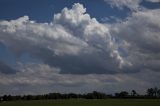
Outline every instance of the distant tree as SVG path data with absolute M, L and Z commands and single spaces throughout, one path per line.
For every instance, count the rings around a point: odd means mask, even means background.
M 74 93 L 69 93 L 68 96 L 69 100 L 71 98 L 78 98 L 78 95 Z
M 157 92 L 157 96 L 160 97 L 160 89 L 158 89 Z
M 0 97 L 0 103 L 3 102 L 3 97 Z
M 7 99 L 8 101 L 12 101 L 13 100 L 13 96 L 9 95 L 8 94 Z
M 132 96 L 136 96 L 137 94 L 138 93 L 134 90 L 132 90 L 131 93 Z
M 124 91 L 120 92 L 120 94 L 123 98 L 124 97 L 128 96 L 128 92 Z
M 69 99 L 76 98 L 93 99 L 98 99 L 115 98 L 133 98 L 131 97 L 138 98 L 148 98 L 148 97 L 152 99 L 153 98 L 160 98 L 160 89 L 159 89 L 156 87 L 152 88 L 150 88 L 146 90 L 147 95 L 138 95 L 136 91 L 134 90 L 131 91 L 131 95 L 126 91 L 122 91 L 118 93 L 115 93 L 115 96 L 105 94 L 105 93 L 94 91 L 90 93 L 84 94 L 69 93 L 67 94 L 55 93 L 51 93 L 43 95 L 23 95 L 25 96 L 19 95 L 15 96 L 9 95 L 5 95 L 0 97 L 0 101 L 6 101 L 23 100 L 35 100 L 52 99 Z
M 91 92 L 93 93 L 89 93 L 85 95 L 85 98 L 88 99 L 104 99 L 108 96 L 104 93 L 98 92 L 96 91 Z
M 154 93 L 154 89 L 153 88 L 149 88 L 148 90 L 147 88 L 147 95 L 151 97 L 153 97 Z
M 5 95 L 1 98 L 3 98 L 3 101 L 7 101 L 8 99 L 7 95 Z
M 62 97 L 63 96 L 59 93 L 51 93 L 49 94 L 48 95 L 48 99 L 61 99 Z
M 157 97 L 157 93 L 158 89 L 156 86 L 153 90 L 153 96 Z
M 115 93 L 115 97 L 122 98 L 127 97 L 129 93 L 127 91 L 123 91 L 119 93 Z

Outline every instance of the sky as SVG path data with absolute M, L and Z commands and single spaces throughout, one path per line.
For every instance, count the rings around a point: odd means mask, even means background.
M 20 94 L 43 94 L 53 92 L 70 93 L 68 92 L 81 93 L 92 92 L 94 90 L 107 93 L 111 93 L 123 91 L 125 90 L 129 92 L 134 89 L 139 93 L 144 94 L 146 89 L 152 87 L 160 87 L 159 77 L 160 79 L 160 0 L 0 0 L 0 95 L 9 94 L 15 95 Z

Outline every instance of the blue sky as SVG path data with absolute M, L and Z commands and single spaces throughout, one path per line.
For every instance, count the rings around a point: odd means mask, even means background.
M 87 6 L 87 14 L 88 12 L 91 16 L 92 17 L 96 17 L 100 22 L 101 20 L 101 18 L 109 16 L 117 16 L 121 18 L 127 17 L 126 16 L 129 11 L 128 9 L 122 10 L 117 9 L 119 8 L 111 8 L 109 4 L 103 2 L 105 1 L 101 0 L 100 1 L 94 0 L 86 0 L 88 1 L 82 0 L 70 0 L 72 1 L 66 0 L 51 0 L 53 1 L 45 0 L 11 0 L 13 1 L 7 0 L 1 0 L 0 3 L 0 13 L 2 13 L 2 16 L 1 14 L 0 19 L 17 19 L 17 18 L 22 16 L 27 15 L 33 20 L 35 20 L 38 22 L 50 22 L 53 18 L 53 16 L 54 14 L 59 12 L 65 7 L 71 8 L 72 4 L 75 3 L 82 3 L 86 8 Z
M 133 89 L 137 90 L 140 93 L 144 93 L 146 88 L 157 86 L 160 87 L 159 79 L 160 75 L 159 68 L 160 70 L 160 45 L 160 35 L 160 0 L 77 0 L 9 0 L 0 0 L 0 94 L 41 94 L 51 92 L 89 92 L 95 90 L 110 93 L 117 92 L 123 90 L 131 91 Z
M 27 15 L 33 20 L 35 20 L 38 22 L 49 22 L 51 21 L 54 14 L 60 12 L 64 7 L 68 7 L 71 8 L 72 4 L 75 3 L 82 3 L 86 8 L 87 6 L 87 13 L 89 13 L 92 17 L 96 17 L 100 22 L 103 17 L 114 16 L 121 18 L 125 18 L 130 10 L 126 8 L 122 10 L 120 10 L 117 8 L 113 8 L 102 0 L 96 1 L 98 0 L 69 0 L 51 0 L 53 1 L 45 0 L 11 0 L 13 1 L 7 0 L 1 0 L 0 3 L 0 11 L 1 15 L 0 18 L 1 20 L 6 19 L 17 19 L 17 18 L 22 16 Z M 141 4 L 147 8 L 158 8 L 160 4 L 158 3 L 153 3 L 145 1 L 144 0 Z

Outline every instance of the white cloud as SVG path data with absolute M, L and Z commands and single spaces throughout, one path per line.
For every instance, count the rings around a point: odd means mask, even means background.
M 71 9 L 65 8 L 59 13 L 54 15 L 53 23 L 39 23 L 30 20 L 27 15 L 16 20 L 4 21 L 0 21 L 0 42 L 4 45 L 17 56 L 17 58 L 27 52 L 33 58 L 37 58 L 41 60 L 41 64 L 37 63 L 31 64 L 24 64 L 19 67 L 18 64 L 14 67 L 20 71 L 10 74 L 0 73 L 0 87 L 2 84 L 4 88 L 0 88 L 0 91 L 5 91 L 6 87 L 10 93 L 17 89 L 17 93 L 25 88 L 25 93 L 31 91 L 39 93 L 42 92 L 51 91 L 53 87 L 56 90 L 66 90 L 74 91 L 91 90 L 90 87 L 94 90 L 102 90 L 106 91 L 114 88 L 113 92 L 117 90 L 123 90 L 127 87 L 128 90 L 134 88 L 138 90 L 157 85 L 159 86 L 158 80 L 160 75 L 159 74 L 160 56 L 159 52 L 160 48 L 159 46 L 160 36 L 160 9 L 148 10 L 144 10 L 133 12 L 125 21 L 118 21 L 118 23 L 110 24 L 106 25 L 98 22 L 95 18 L 91 18 L 89 14 L 86 13 L 86 9 L 80 4 L 76 2 Z M 112 1 L 113 6 L 121 7 L 126 6 L 132 9 L 137 9 L 139 6 L 139 0 L 132 1 L 126 0 L 122 1 Z M 48 90 L 39 89 L 43 86 Z M 15 87 L 15 89 L 9 88 L 9 86 Z M 148 77 L 148 75 L 155 77 Z M 19 61 L 15 62 L 19 63 Z
M 160 1 L 160 0 L 145 0 L 147 1 L 155 3 L 159 3 Z
M 67 8 L 64 8 L 61 13 L 55 15 L 54 18 L 54 23 L 56 24 L 60 24 L 64 26 L 67 30 L 73 34 L 73 36 L 75 36 L 81 39 L 89 44 L 90 47 L 93 47 L 97 49 L 101 49 L 106 52 L 106 55 L 110 55 L 111 58 L 113 58 L 113 60 L 117 61 L 119 65 L 119 67 L 123 67 L 121 66 L 125 64 L 125 63 L 123 59 L 119 54 L 117 50 L 116 45 L 112 39 L 112 37 L 109 32 L 108 27 L 98 22 L 95 18 L 91 18 L 89 14 L 86 13 L 86 9 L 80 4 L 78 3 L 74 5 L 73 5 L 72 9 L 68 10 Z
M 38 46 L 42 47 L 47 48 L 55 52 L 57 55 L 62 53 L 63 54 L 74 54 L 78 53 L 79 50 L 84 47 L 88 45 L 87 44 L 81 40 L 73 36 L 69 33 L 60 25 L 50 25 L 46 23 L 36 23 L 32 21 L 31 22 L 27 16 L 25 16 L 16 20 L 6 21 L 2 21 L 0 22 L 1 28 L 0 27 L 1 34 L 0 39 L 1 37 L 1 42 L 3 42 L 5 44 L 12 46 L 12 48 L 16 48 L 16 50 L 21 50 L 34 46 Z M 24 44 L 18 44 L 21 43 L 26 43 L 24 42 L 28 43 L 28 45 Z M 19 51 L 15 51 L 17 52 Z
M 103 71 L 99 73 L 107 73 L 106 69 L 114 72 L 118 69 L 122 69 L 124 65 L 128 65 L 126 61 L 119 55 L 118 47 L 116 43 L 110 34 L 107 26 L 98 22 L 95 18 L 91 18 L 89 14 L 86 13 L 86 8 L 84 8 L 82 4 L 76 3 L 71 9 L 65 8 L 59 13 L 54 15 L 53 22 L 49 23 L 37 23 L 28 19 L 30 18 L 27 16 L 22 17 L 16 20 L 6 21 L 0 21 L 0 31 L 1 35 L 0 36 L 1 42 L 13 50 L 17 54 L 15 55 L 20 55 L 26 52 L 30 53 L 34 57 L 39 58 L 46 63 L 53 63 L 52 60 L 55 61 L 57 58 L 66 57 L 60 61 L 65 61 L 68 55 L 72 57 L 76 61 L 75 66 L 77 70 L 81 71 L 85 71 L 87 69 L 81 69 L 86 66 L 88 69 L 92 69 L 92 65 L 85 65 L 87 61 L 91 63 L 97 64 L 99 66 L 92 72 L 95 73 L 97 69 L 102 68 Z M 53 64 L 53 67 L 56 63 L 56 67 L 64 68 L 62 71 L 68 70 L 63 66 L 69 67 L 62 62 L 56 62 Z M 73 64 L 72 60 L 68 60 L 67 65 L 68 63 Z M 50 53 L 45 55 L 43 52 Z M 48 55 L 48 58 L 51 60 L 46 60 Z M 101 56 L 102 53 L 104 57 Z M 81 62 L 83 65 L 81 66 Z M 60 59 L 56 60 L 59 61 Z
M 105 2 L 109 4 L 113 7 L 118 7 L 116 8 L 123 9 L 125 7 L 131 10 L 137 11 L 145 9 L 142 4 L 141 6 L 141 3 L 145 1 L 155 3 L 159 3 L 160 1 L 160 0 L 104 0 Z
M 148 67 L 152 69 L 157 69 L 159 66 L 153 63 L 159 63 L 159 55 L 157 51 L 159 50 L 159 42 L 159 29 L 160 25 L 159 14 L 159 9 L 151 10 L 146 10 L 134 12 L 126 20 L 119 23 L 115 25 L 107 25 L 99 23 L 95 18 L 91 18 L 89 14 L 86 13 L 86 9 L 80 4 L 78 3 L 73 5 L 72 9 L 64 8 L 61 13 L 55 14 L 54 17 L 53 22 L 49 23 L 37 23 L 33 21 L 29 20 L 28 16 L 22 17 L 16 20 L 6 21 L 0 21 L 0 34 L 1 42 L 15 52 L 16 55 L 20 55 L 24 53 L 30 53 L 33 57 L 41 60 L 46 64 L 50 65 L 54 67 L 59 67 L 63 73 L 104 73 L 127 72 L 134 72 L 135 69 L 131 68 L 143 67 Z M 148 64 L 152 63 L 153 65 L 149 67 Z M 100 72 L 96 72 L 99 68 Z M 140 68 L 135 70 L 140 71 Z M 140 59 L 141 57 L 141 61 L 136 61 Z M 71 68 L 69 64 L 73 65 Z M 146 60 L 149 58 L 151 60 Z
M 111 6 L 120 8 L 121 9 L 124 7 L 126 7 L 132 10 L 136 10 L 141 7 L 139 5 L 142 0 L 104 0 L 105 2 L 111 4 Z
M 133 13 L 132 14 L 127 20 L 112 27 L 112 33 L 118 36 L 119 36 L 120 39 L 126 41 L 128 46 L 121 47 L 123 48 L 127 48 L 126 51 L 128 55 L 128 61 L 129 61 L 134 64 L 134 67 L 139 67 L 140 69 L 144 68 L 148 68 L 159 71 L 159 60 L 160 62 L 159 53 L 160 47 L 156 45 L 160 45 L 159 40 L 160 42 L 160 18 L 159 20 L 160 14 L 159 16 L 160 12 L 160 9 L 150 10 L 141 11 Z M 140 60 L 142 61 L 139 61 Z

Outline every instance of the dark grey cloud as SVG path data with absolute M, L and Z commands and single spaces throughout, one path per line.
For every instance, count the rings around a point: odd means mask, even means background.
M 159 16 L 160 12 L 159 8 L 154 10 L 148 10 L 136 12 L 134 13 L 125 21 L 112 26 L 111 31 L 112 34 L 118 36 L 124 43 L 125 41 L 124 45 L 122 45 L 123 50 L 128 54 L 126 58 L 127 58 L 127 60 L 131 62 L 136 70 L 142 70 L 146 68 L 149 69 L 157 71 L 160 69 L 159 65 L 160 57 L 159 51 L 160 49 L 159 43 L 160 39 L 160 19 L 159 21 L 160 14 Z
M 137 90 L 140 93 L 145 93 L 145 89 L 149 87 L 155 86 L 159 87 L 160 85 L 159 81 L 156 80 L 160 78 L 160 74 L 159 72 L 155 72 L 151 70 L 143 70 L 143 71 L 131 74 L 102 74 L 89 74 L 81 75 L 65 74 L 61 74 L 60 72 L 61 70 L 57 68 L 50 67 L 49 65 L 41 64 L 27 64 L 29 65 L 24 65 L 20 72 L 18 72 L 15 74 L 7 75 L 9 74 L 0 74 L 0 79 L 1 77 L 0 84 L 0 91 L 4 91 L 0 94 L 35 94 L 53 92 L 79 92 L 83 93 L 85 92 L 89 92 L 93 90 L 103 91 L 105 92 L 112 93 L 117 92 L 121 90 L 125 90 L 129 91 L 133 89 L 133 88 Z
M 6 64 L 4 62 L 0 61 L 0 73 L 7 74 L 14 74 L 18 71 L 12 68 Z

